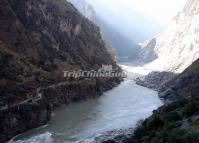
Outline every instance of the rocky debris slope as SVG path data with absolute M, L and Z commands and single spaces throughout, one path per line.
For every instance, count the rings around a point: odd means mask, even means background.
M 95 70 L 99 69 L 103 65 L 113 65 L 113 68 L 117 68 L 117 66 L 108 53 L 106 49 L 98 27 L 81 15 L 73 5 L 63 0 L 41 0 L 37 1 L 33 0 L 0 0 L 0 7 L 0 88 L 0 142 L 3 142 L 17 134 L 29 129 L 34 128 L 46 123 L 50 118 L 51 111 L 59 105 L 81 100 L 92 97 L 99 96 L 105 90 L 109 89 L 118 84 L 121 80 L 114 78 L 108 79 L 104 78 L 100 79 L 92 79 L 92 85 L 85 79 L 80 79 L 75 82 L 73 78 L 67 79 L 63 79 L 63 71 Z M 69 84 L 60 84 L 58 83 L 69 82 L 74 81 Z M 35 92 L 41 88 L 39 95 Z M 43 98 L 36 98 L 41 96 Z
M 138 58 L 140 62 L 147 63 L 144 67 L 161 73 L 159 74 L 165 79 L 169 80 L 173 77 L 172 75 L 178 74 L 184 71 L 188 67 L 195 61 L 199 58 L 199 31 L 199 0 L 189 0 L 183 10 L 173 19 L 164 32 L 163 32 L 158 36 L 150 41 L 145 47 L 140 54 L 139 58 Z M 156 75 L 155 73 L 152 79 L 152 74 L 149 74 L 151 81 L 146 81 L 142 80 L 137 83 L 147 86 L 154 86 L 149 84 L 156 80 Z M 157 83 L 156 86 L 164 84 L 165 80 L 161 80 L 163 81 L 161 84 Z M 164 73 L 171 73 L 171 77 L 169 75 Z M 154 59 L 154 55 L 158 56 Z M 149 83 L 148 85 L 143 83 Z M 153 60 L 151 63 L 151 59 Z
M 178 14 L 172 21 L 168 27 L 162 34 L 157 37 L 157 43 L 154 49 L 157 55 L 158 55 L 158 59 L 151 64 L 155 65 L 159 63 L 161 65 L 157 66 L 158 68 L 162 68 L 162 70 L 179 73 L 183 71 L 189 66 L 196 60 L 199 58 L 199 47 L 198 49 L 199 43 L 198 39 L 199 35 L 199 1 L 197 0 L 189 0 L 186 5 L 184 9 L 180 12 Z
M 155 69 L 163 71 L 167 71 L 172 72 L 179 73 L 183 71 L 189 66 L 196 60 L 199 58 L 199 43 L 198 39 L 199 35 L 199 1 L 197 0 L 189 0 L 183 10 L 173 19 L 164 32 L 161 33 L 156 39 L 156 43 L 154 47 L 155 54 L 159 57 L 158 58 L 150 64 L 148 66 Z

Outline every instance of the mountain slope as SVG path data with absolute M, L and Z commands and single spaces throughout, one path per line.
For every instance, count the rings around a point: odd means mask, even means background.
M 28 89 L 33 89 L 38 85 L 46 84 L 45 80 L 57 80 L 61 78 L 63 70 L 86 69 L 94 69 L 99 68 L 103 64 L 113 64 L 113 62 L 105 47 L 98 28 L 89 21 L 80 15 L 76 9 L 71 5 L 62 0 L 56 1 L 50 0 L 46 1 L 44 0 L 37 2 L 32 0 L 24 1 L 16 1 L 12 0 L 6 1 L 1 1 L 0 28 L 0 42 L 1 40 L 0 53 L 1 56 L 0 61 L 2 67 L 0 73 L 1 81 L 3 84 L 0 91 L 4 93 L 4 96 L 9 93 L 13 95 L 12 90 L 16 89 L 11 86 L 18 85 Z M 6 92 L 5 90 L 10 87 L 14 89 L 10 89 Z M 51 77 L 51 73 L 56 75 Z M 15 92 L 16 94 L 20 94 L 20 92 Z M 24 85 L 30 86 L 28 88 Z
M 0 0 L 0 62 L 1 66 L 0 71 L 0 142 L 3 142 L 20 133 L 45 124 L 51 119 L 51 110 L 64 104 L 98 96 L 104 91 L 118 84 L 119 80 L 113 78 L 91 79 L 84 79 L 63 78 L 63 71 L 98 70 L 103 65 L 113 65 L 113 69 L 117 67 L 115 63 L 107 52 L 98 27 L 81 15 L 75 7 L 64 0 L 22 0 L 18 1 L 14 0 Z
M 189 66 L 197 59 L 199 58 L 199 47 L 198 49 L 199 43 L 198 39 L 199 35 L 199 13 L 198 9 L 199 5 L 199 1 L 197 0 L 189 0 L 186 5 L 184 9 L 180 12 L 178 14 L 171 22 L 168 26 L 165 31 L 160 34 L 156 39 L 155 37 L 156 43 L 153 48 L 150 49 L 154 50 L 154 51 L 158 58 L 147 66 L 148 67 L 158 71 L 167 71 L 172 72 L 179 73 L 186 69 Z M 148 45 L 147 47 L 146 45 L 146 51 L 147 49 Z
M 167 29 L 158 36 L 150 41 L 145 46 L 140 53 L 138 58 L 138 62 L 144 64 L 145 68 L 152 70 L 153 72 L 146 76 L 141 78 L 137 78 L 137 84 L 139 84 L 147 87 L 151 87 L 159 90 L 160 86 L 161 86 L 166 82 L 171 79 L 176 75 L 184 71 L 188 67 L 196 60 L 199 58 L 199 43 L 198 39 L 199 35 L 199 13 L 198 9 L 199 5 L 199 1 L 195 0 L 189 0 L 184 8 L 171 22 Z
M 105 42 L 113 49 L 115 49 L 117 57 L 127 57 L 131 59 L 135 59 L 137 56 L 139 52 L 139 50 L 138 45 L 126 37 L 122 34 L 116 29 L 111 26 L 101 19 L 97 17 L 97 26 L 98 24 L 100 28 Z

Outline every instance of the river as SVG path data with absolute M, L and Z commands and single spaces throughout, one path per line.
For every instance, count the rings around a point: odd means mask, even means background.
M 152 90 L 135 84 L 133 79 L 141 75 L 143 75 L 149 72 L 141 67 L 135 67 L 131 64 L 124 64 L 120 66 L 122 66 L 124 70 L 128 72 L 128 77 L 117 87 L 109 91 L 104 93 L 104 95 L 98 98 L 72 104 L 55 111 L 51 121 L 47 125 L 27 132 L 19 135 L 9 142 L 12 143 L 81 143 L 89 143 L 93 141 L 95 137 L 99 136 L 103 133 L 113 130 L 118 129 L 126 129 L 135 127 L 137 122 L 142 119 L 149 117 L 152 113 L 152 111 L 156 109 L 163 104 L 159 98 L 157 92 Z

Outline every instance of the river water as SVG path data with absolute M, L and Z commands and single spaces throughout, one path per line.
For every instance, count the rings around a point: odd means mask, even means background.
M 122 66 L 124 70 L 128 72 L 128 77 L 117 87 L 109 91 L 104 93 L 104 95 L 98 98 L 90 100 L 72 104 L 55 111 L 54 115 L 52 119 L 47 125 L 40 128 L 29 131 L 14 138 L 10 143 L 89 143 L 93 141 L 95 137 L 99 136 L 103 133 L 113 130 L 118 129 L 126 129 L 130 128 L 135 127 L 137 122 L 142 119 L 149 117 L 152 113 L 152 111 L 162 105 L 162 103 L 158 97 L 157 92 L 147 88 L 136 85 L 133 79 L 139 76 L 145 74 L 149 72 L 141 67 L 135 67 L 130 64 L 124 64 Z

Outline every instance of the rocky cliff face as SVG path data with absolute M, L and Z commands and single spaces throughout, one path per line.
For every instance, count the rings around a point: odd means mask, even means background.
M 42 0 L 38 1 L 32 0 L 22 0 L 18 1 L 14 0 L 0 0 L 0 65 L 1 63 L 0 73 L 0 143 L 15 135 L 29 129 L 45 124 L 50 118 L 51 109 L 64 104 L 85 99 L 90 97 L 99 96 L 103 91 L 111 88 L 118 83 L 118 79 L 92 79 L 92 85 L 84 79 L 79 79 L 78 81 L 74 81 L 74 79 L 63 79 L 63 70 L 71 71 L 76 70 L 95 70 L 102 67 L 102 63 L 106 65 L 111 64 L 115 69 L 116 65 L 106 50 L 105 45 L 101 37 L 99 28 L 80 14 L 74 6 L 64 0 Z M 72 80 L 74 82 L 67 83 Z
M 149 63 L 153 61 L 157 58 L 157 54 L 155 53 L 154 48 L 156 45 L 156 38 L 151 39 L 153 40 L 148 40 L 144 42 L 139 45 L 140 47 L 140 51 L 136 60 L 139 64 L 144 64 Z
M 168 26 L 165 31 L 160 34 L 156 39 L 155 37 L 156 43 L 151 50 L 154 51 L 158 58 L 147 66 L 148 67 L 158 71 L 158 70 L 163 71 L 167 71 L 172 72 L 179 73 L 186 69 L 189 66 L 196 60 L 199 58 L 199 39 L 198 41 L 199 33 L 199 25 L 198 27 L 199 21 L 199 1 L 197 0 L 189 0 L 184 9 L 180 12 L 178 14 L 171 22 Z M 151 46 L 146 45 L 146 52 L 148 52 L 147 48 Z M 148 43 L 151 44 L 151 42 Z

